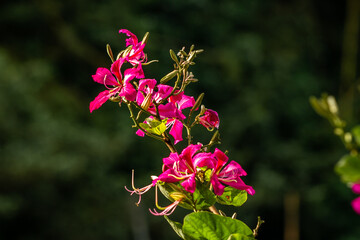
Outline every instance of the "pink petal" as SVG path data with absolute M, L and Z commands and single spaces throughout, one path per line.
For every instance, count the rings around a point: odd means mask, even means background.
M 145 136 L 145 134 L 142 130 L 138 129 L 136 132 L 136 135 L 143 137 Z
M 119 33 L 123 33 L 126 34 L 129 38 L 126 39 L 126 46 L 132 45 L 135 46 L 138 42 L 138 40 L 135 34 L 134 34 L 128 30 L 126 29 L 121 29 L 120 28 Z
M 95 110 L 101 107 L 112 95 L 116 94 L 116 92 L 110 92 L 109 90 L 105 90 L 105 91 L 99 93 L 97 97 L 91 102 L 90 103 L 89 110 L 90 108 L 90 113 Z
M 126 59 L 120 58 L 117 60 L 112 64 L 110 69 L 111 71 L 117 78 L 121 83 L 123 83 L 121 71 L 121 68 L 125 60 Z
M 170 153 L 169 157 L 165 158 L 163 158 L 163 161 L 164 165 L 165 165 L 170 168 L 173 168 L 175 163 L 180 161 L 180 159 L 178 153 Z
M 356 213 L 360 215 L 360 197 L 359 197 L 355 199 L 351 202 L 351 204 L 353 209 Z
M 177 110 L 176 106 L 172 103 L 168 103 L 164 105 L 162 104 L 158 106 L 159 113 L 162 118 L 174 118 L 176 115 L 176 110 Z M 153 112 L 154 114 L 156 113 L 154 112 Z
M 139 81 L 139 85 L 138 90 L 140 91 L 144 91 L 146 93 L 150 92 L 151 89 L 151 93 L 155 87 L 155 86 L 157 82 L 155 79 L 144 79 Z M 148 89 L 146 92 L 145 89 Z
M 136 94 L 137 94 L 136 90 L 131 83 L 127 83 L 129 84 L 125 84 L 125 85 L 121 90 L 119 94 L 119 96 L 123 96 L 129 101 L 135 101 L 136 99 Z
M 176 175 L 178 174 L 172 169 L 168 169 L 161 174 L 154 180 L 153 179 L 153 184 L 155 184 L 159 181 L 165 182 L 167 183 L 171 183 L 178 182 L 183 179 L 182 178 Z
M 191 174 L 189 178 L 182 182 L 181 185 L 183 186 L 185 190 L 191 193 L 195 193 L 194 192 L 196 188 L 195 174 Z
M 221 168 L 227 163 L 228 159 L 228 158 L 222 151 L 217 148 L 216 148 L 214 152 L 214 156 L 215 156 L 217 160 L 216 170 L 217 174 Z
M 235 179 L 224 179 L 219 177 L 219 181 L 232 187 L 241 190 L 246 190 L 250 195 L 254 195 L 255 194 L 255 190 L 250 186 L 246 185 L 239 177 Z
M 240 165 L 235 161 L 231 161 L 228 165 L 223 168 L 219 174 L 220 177 L 233 178 L 235 178 L 239 176 L 246 176 L 247 174 Z
M 171 134 L 174 138 L 174 144 L 176 144 L 181 141 L 183 140 L 182 135 L 183 128 L 183 124 L 178 120 L 175 119 L 172 127 L 170 131 L 169 130 L 170 136 Z
M 188 96 L 184 95 L 180 101 L 178 103 L 179 109 L 181 110 L 186 108 L 193 107 L 195 103 L 195 101 L 193 97 L 192 96 Z
M 225 186 L 220 183 L 216 175 L 213 175 L 212 179 L 211 177 L 211 183 L 213 187 L 214 191 L 215 194 L 219 196 L 221 196 L 223 194 Z
M 93 80 L 96 82 L 100 83 L 100 84 L 116 86 L 119 85 L 115 78 L 109 70 L 105 68 L 98 68 L 95 75 L 92 75 Z
M 200 167 L 206 167 L 210 169 L 213 169 L 215 165 L 216 161 L 212 156 L 212 154 L 210 153 L 197 153 L 193 158 L 193 164 L 195 168 Z
M 352 187 L 352 191 L 356 194 L 360 194 L 360 184 L 356 183 L 358 184 L 353 184 Z

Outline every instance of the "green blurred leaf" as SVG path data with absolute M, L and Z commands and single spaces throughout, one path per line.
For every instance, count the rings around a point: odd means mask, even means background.
M 186 239 L 192 240 L 195 239 L 204 239 L 211 240 L 228 239 L 233 233 L 239 233 L 252 239 L 253 235 L 252 231 L 246 224 L 239 220 L 214 214 L 209 212 L 196 212 L 187 215 L 184 219 L 183 229 Z
M 335 171 L 339 174 L 342 180 L 343 181 L 347 183 L 350 182 L 355 182 L 359 180 L 360 180 L 360 159 L 358 155 L 354 156 L 350 155 L 344 155 L 336 165 L 335 167 Z
M 354 127 L 354 129 L 353 127 L 351 131 L 353 135 L 355 141 L 358 146 L 360 146 L 360 125 L 357 126 Z
M 216 199 L 218 203 L 225 205 L 229 205 L 238 206 L 236 207 L 243 205 L 247 200 L 247 192 L 244 190 L 239 190 L 229 186 L 224 189 L 224 192 L 221 196 L 217 196 Z
M 178 222 L 174 221 L 173 221 L 170 219 L 165 215 L 164 217 L 173 229 L 177 234 L 177 235 L 183 239 L 185 239 L 184 232 L 183 234 L 182 228 L 182 224 Z

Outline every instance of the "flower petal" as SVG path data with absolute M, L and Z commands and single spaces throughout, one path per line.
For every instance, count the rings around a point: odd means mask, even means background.
M 191 193 L 194 193 L 196 188 L 195 174 L 191 174 L 190 177 L 181 183 L 181 184 L 184 188 L 187 191 Z
M 126 40 L 126 46 L 133 45 L 133 46 L 137 45 L 138 41 L 138 40 L 135 34 L 134 34 L 128 30 L 126 29 L 121 29 L 120 28 L 119 33 L 123 33 L 127 35 L 129 37 Z
M 99 93 L 97 97 L 91 102 L 90 103 L 89 110 L 90 108 L 90 113 L 95 110 L 101 107 L 112 95 L 116 94 L 116 90 L 115 92 L 110 92 L 110 90 L 106 90 L 104 91 Z
M 360 197 L 359 197 L 355 199 L 351 202 L 352 207 L 356 213 L 360 215 Z
M 98 68 L 95 75 L 92 75 L 93 80 L 96 82 L 100 83 L 100 84 L 116 86 L 119 85 L 115 78 L 109 70 L 105 68 Z
M 211 182 L 212 186 L 213 186 L 214 192 L 216 195 L 221 196 L 223 194 L 225 186 L 221 184 L 216 175 L 213 175 L 210 182 Z
M 358 183 L 354 184 L 352 186 L 352 191 L 357 194 L 360 194 L 360 184 Z
M 183 124 L 178 120 L 175 119 L 173 122 L 173 125 L 170 131 L 169 130 L 170 136 L 171 134 L 174 138 L 174 144 L 176 144 L 181 141 L 183 140 L 182 135 L 183 128 Z

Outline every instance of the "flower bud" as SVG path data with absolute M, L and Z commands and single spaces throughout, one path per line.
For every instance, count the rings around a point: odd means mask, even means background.
M 187 197 L 182 193 L 180 192 L 171 192 L 169 196 L 176 201 L 180 201 L 184 199 L 185 198 Z
M 207 109 L 202 117 L 199 117 L 199 120 L 200 124 L 201 124 L 209 130 L 213 130 L 213 128 L 219 128 L 219 125 L 220 121 L 217 112 L 210 109 Z
M 141 105 L 141 109 L 142 107 L 145 111 L 148 110 L 149 107 L 151 103 L 151 98 L 152 94 L 150 93 L 148 93 L 143 101 Z

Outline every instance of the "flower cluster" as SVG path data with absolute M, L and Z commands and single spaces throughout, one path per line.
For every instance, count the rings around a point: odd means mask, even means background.
M 155 186 L 161 187 L 163 194 L 173 202 L 159 213 L 155 210 L 149 210 L 153 215 L 170 215 L 178 205 L 196 210 L 201 209 L 209 209 L 218 200 L 229 205 L 240 205 L 239 201 L 233 204 L 233 199 L 221 198 L 225 191 L 232 192 L 235 197 L 245 194 L 253 195 L 255 191 L 252 187 L 245 184 L 241 178 L 247 174 L 235 160 L 228 163 L 229 158 L 226 154 L 217 148 L 212 152 L 210 150 L 212 146 L 219 143 L 219 132 L 215 132 L 209 144 L 205 145 L 200 143 L 192 144 L 191 129 L 196 125 L 203 125 L 209 132 L 219 128 L 220 124 L 218 113 L 201 105 L 203 93 L 196 99 L 185 94 L 186 85 L 198 81 L 188 69 L 194 63 L 193 59 L 202 50 L 194 50 L 192 45 L 188 54 L 183 48 L 177 55 L 170 49 L 170 55 L 174 62 L 174 70 L 167 74 L 159 81 L 152 78 L 146 78 L 142 67 L 149 64 L 144 50 L 147 41 L 148 33 L 140 43 L 137 37 L 128 30 L 122 29 L 118 32 L 127 34 L 126 49 L 120 52 L 115 60 L 110 46 L 107 46 L 108 53 L 112 61 L 110 68 L 98 68 L 96 72 L 92 77 L 95 82 L 102 84 L 106 87 L 90 104 L 90 113 L 99 108 L 108 100 L 122 104 L 126 104 L 130 112 L 130 116 L 137 130 L 136 134 L 143 137 L 147 135 L 165 143 L 171 152 L 169 156 L 163 159 L 162 173 L 157 177 L 153 177 L 151 184 L 142 188 L 135 188 L 133 179 L 132 190 L 127 189 L 130 193 L 139 195 L 138 205 L 141 200 L 141 196 Z M 179 153 L 174 146 L 182 141 L 184 127 L 186 130 L 187 146 Z M 165 84 L 176 77 L 175 83 L 171 85 Z

